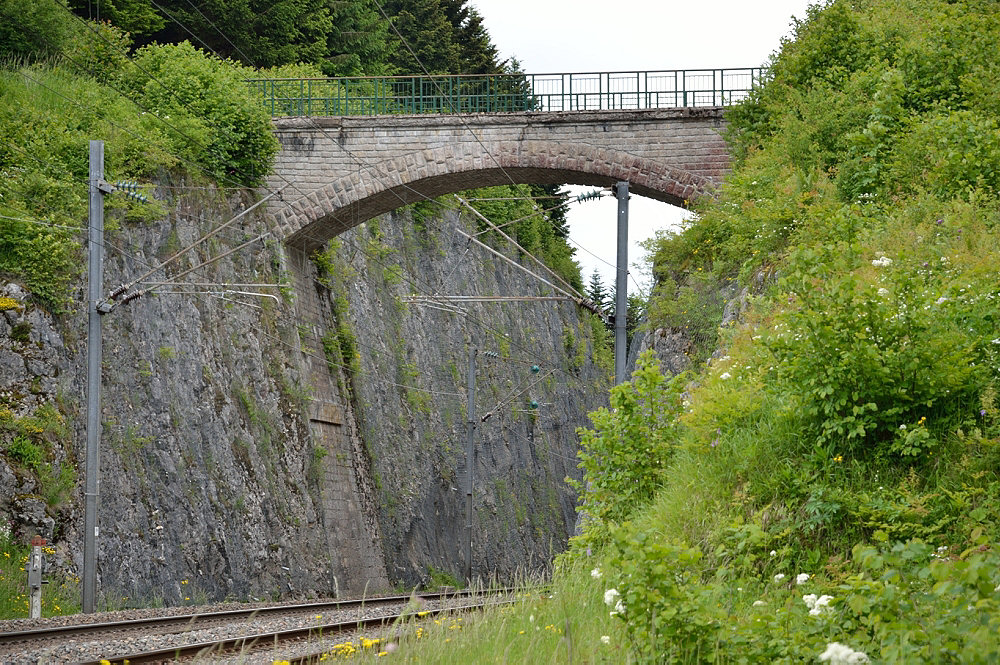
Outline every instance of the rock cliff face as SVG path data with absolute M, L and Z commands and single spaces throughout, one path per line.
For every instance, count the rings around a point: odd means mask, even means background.
M 500 265 L 453 233 L 464 222 L 452 211 L 415 223 L 407 211 L 397 211 L 346 233 L 317 261 L 265 239 L 184 278 L 189 283 L 285 283 L 285 289 L 231 286 L 231 290 L 274 293 L 266 298 L 227 292 L 221 286 L 185 286 L 182 293 L 151 294 L 118 308 L 104 319 L 99 589 L 113 604 L 231 598 L 237 599 L 353 592 L 419 584 L 440 571 L 460 577 L 464 523 L 466 369 L 470 346 L 492 354 L 478 357 L 476 409 L 492 415 L 476 429 L 474 572 L 484 577 L 542 568 L 565 543 L 574 523 L 573 498 L 562 479 L 575 469 L 575 427 L 586 424 L 585 412 L 607 400 L 606 372 L 593 362 L 593 325 L 569 302 L 466 305 L 464 315 L 403 302 L 408 294 L 542 295 L 540 285 L 510 266 Z M 55 542 L 57 563 L 76 573 L 82 563 L 82 498 L 86 360 L 85 311 L 49 316 L 12 283 L 2 293 L 19 304 L 0 312 L 0 509 L 21 536 L 41 532 Z M 163 189 L 171 213 L 159 223 L 108 233 L 105 290 L 138 274 L 246 206 L 248 198 L 192 190 Z M 259 235 L 267 222 L 249 215 L 238 227 L 225 232 L 166 270 L 174 275 Z M 45 457 L 44 475 L 14 448 L 30 442 Z

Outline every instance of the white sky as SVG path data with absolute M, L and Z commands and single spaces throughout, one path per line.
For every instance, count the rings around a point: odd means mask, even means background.
M 470 0 L 484 18 L 484 22 L 503 58 L 516 57 L 526 73 L 554 73 L 756 67 L 765 63 L 769 55 L 778 49 L 781 37 L 789 35 L 792 16 L 804 18 L 808 0 L 625 0 L 619 3 L 590 0 Z M 599 257 L 578 248 L 576 255 L 586 283 L 595 267 L 600 271 L 606 286 L 614 283 L 617 204 L 611 196 L 571 206 L 569 214 L 571 240 Z M 636 263 L 644 257 L 636 242 L 653 235 L 655 230 L 676 225 L 685 213 L 682 209 L 633 194 L 629 210 L 630 239 L 629 259 L 634 280 L 629 282 L 629 293 L 635 292 L 637 281 L 645 290 L 651 280 Z M 574 195 L 594 188 L 571 187 Z

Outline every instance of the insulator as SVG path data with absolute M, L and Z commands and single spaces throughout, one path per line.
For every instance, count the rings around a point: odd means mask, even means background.
M 123 293 L 128 288 L 123 284 L 118 287 L 110 293 L 109 298 L 113 300 Z
M 119 303 L 123 305 L 133 300 L 135 300 L 141 297 L 147 293 L 147 291 L 143 289 L 144 290 L 134 291 L 128 294 Z

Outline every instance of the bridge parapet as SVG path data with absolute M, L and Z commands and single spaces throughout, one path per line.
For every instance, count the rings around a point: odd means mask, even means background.
M 762 79 L 765 70 L 758 68 L 726 69 L 676 70 L 555 74 L 527 74 L 270 79 L 256 79 L 249 82 L 274 117 L 291 116 L 385 115 L 520 112 L 528 111 L 543 112 L 613 110 L 726 106 L 743 100 Z

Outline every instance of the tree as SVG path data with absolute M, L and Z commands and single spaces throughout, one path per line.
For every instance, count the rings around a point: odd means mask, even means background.
M 498 52 L 487 32 L 478 11 L 466 6 L 467 0 L 387 0 L 383 5 L 395 28 L 389 36 L 396 41 L 390 51 L 390 60 L 394 70 L 401 74 L 422 73 L 421 64 L 431 74 L 493 74 L 503 72 L 503 64 L 498 61 Z
M 108 22 L 129 33 L 136 35 L 147 35 L 152 34 L 162 29 L 168 21 L 152 4 L 149 0 L 102 0 L 98 2 L 91 0 L 71 0 L 69 6 L 79 16 L 92 20 Z M 34 4 L 47 4 L 40 2 Z
M 607 311 L 613 306 L 613 301 L 609 301 L 609 293 L 598 270 L 595 268 L 592 273 L 588 284 L 586 288 L 586 294 L 593 303 L 602 310 Z
M 390 40 L 388 24 L 370 0 L 329 0 L 332 20 L 331 29 L 327 37 L 327 56 L 321 67 L 324 73 L 329 76 L 377 75 L 386 73 Z
M 65 41 L 74 29 L 72 16 L 67 13 L 65 7 L 53 2 L 39 2 L 35 0 L 0 0 L 0 60 L 34 60 L 59 53 Z
M 320 64 L 328 54 L 327 38 L 332 29 L 332 19 L 327 0 L 206 0 L 197 6 L 185 0 L 164 0 L 158 3 L 170 17 L 163 29 L 136 41 L 144 44 L 152 41 L 178 43 L 191 38 L 196 46 L 208 48 L 222 57 L 239 60 L 249 65 L 262 68 L 300 62 Z

